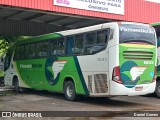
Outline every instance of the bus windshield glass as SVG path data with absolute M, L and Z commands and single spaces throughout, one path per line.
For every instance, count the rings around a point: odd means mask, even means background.
M 154 29 L 152 27 L 144 25 L 127 24 L 126 24 L 120 24 L 119 27 L 119 37 L 120 43 L 136 42 L 142 42 L 150 44 L 155 45 L 156 42 Z

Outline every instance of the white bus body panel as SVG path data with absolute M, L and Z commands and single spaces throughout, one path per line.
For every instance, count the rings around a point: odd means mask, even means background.
M 19 86 L 19 87 L 30 88 L 29 86 L 25 84 L 25 83 L 20 77 L 18 74 L 18 71 L 16 71 L 16 67 L 14 66 L 16 66 L 13 60 L 13 59 L 12 57 L 11 62 L 9 67 L 5 72 L 5 76 L 4 77 L 5 81 L 4 82 L 5 86 L 13 86 L 13 81 L 14 77 L 17 77 L 18 78 Z
M 78 59 L 83 76 L 88 89 L 89 89 L 89 92 L 90 96 L 104 96 L 109 95 L 109 77 L 108 60 L 108 54 L 107 50 L 106 50 L 91 56 L 93 55 L 83 56 L 79 56 Z M 103 89 L 100 88 L 103 87 Z M 95 67 L 96 64 L 96 69 Z

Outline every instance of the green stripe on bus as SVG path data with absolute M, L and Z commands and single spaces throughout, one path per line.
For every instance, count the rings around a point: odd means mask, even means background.
M 77 70 L 78 73 L 82 84 L 86 95 L 89 96 L 89 92 L 84 79 L 80 66 L 78 60 L 76 56 L 74 56 L 73 59 L 74 59 Z

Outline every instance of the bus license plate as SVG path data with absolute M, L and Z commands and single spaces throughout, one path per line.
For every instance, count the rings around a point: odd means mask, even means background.
M 135 87 L 135 91 L 142 91 L 143 87 L 144 86 L 138 86 L 140 87 Z

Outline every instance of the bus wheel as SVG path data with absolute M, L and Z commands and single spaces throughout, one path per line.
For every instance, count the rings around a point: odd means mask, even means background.
M 159 99 L 160 97 L 160 81 L 157 81 L 156 85 L 155 94 Z
M 19 83 L 17 77 L 16 80 L 15 78 L 13 82 L 15 83 L 13 83 L 14 89 L 15 91 L 19 93 L 22 92 L 23 92 L 23 88 L 19 87 Z
M 64 94 L 66 99 L 72 101 L 73 101 L 77 100 L 78 96 L 76 95 L 75 86 L 73 82 L 71 81 L 66 81 L 64 84 Z

